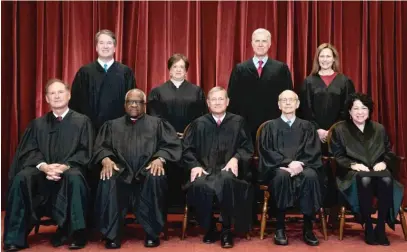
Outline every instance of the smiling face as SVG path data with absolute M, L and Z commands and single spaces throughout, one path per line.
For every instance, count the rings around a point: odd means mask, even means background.
M 365 123 L 369 116 L 369 111 L 368 107 L 363 104 L 360 100 L 355 100 L 351 109 L 352 110 L 349 110 L 350 115 L 354 123 L 360 125 Z
M 180 60 L 176 62 L 171 66 L 170 71 L 170 77 L 175 80 L 177 81 L 181 81 L 185 79 L 186 73 L 186 68 L 184 60 L 180 59 Z
M 104 34 L 100 34 L 96 45 L 96 51 L 101 59 L 108 59 L 113 58 L 113 56 L 115 52 L 115 44 L 113 38 L 108 35 Z
M 262 57 L 266 56 L 271 45 L 271 39 L 267 32 L 255 32 L 252 36 L 252 42 L 251 42 L 254 53 L 256 57 Z
M 54 82 L 48 86 L 46 94 L 46 100 L 49 105 L 50 103 L 51 109 L 63 109 L 68 107 L 68 103 L 70 99 L 71 96 L 69 91 L 65 85 L 66 84 L 64 84 L 60 82 Z
M 222 114 L 226 112 L 227 107 L 229 104 L 229 97 L 228 99 L 226 90 L 218 90 L 220 91 L 216 91 L 210 92 L 207 101 L 208 107 L 212 114 Z
M 334 62 L 334 58 L 332 50 L 330 48 L 326 48 L 322 50 L 321 51 L 318 58 L 319 64 L 321 70 L 331 70 Z

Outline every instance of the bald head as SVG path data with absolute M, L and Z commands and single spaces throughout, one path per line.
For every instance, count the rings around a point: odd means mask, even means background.
M 281 94 L 280 92 L 279 99 L 279 100 L 284 97 L 287 97 L 285 98 L 289 97 L 294 98 L 298 100 L 299 99 L 297 94 L 294 91 L 290 90 L 287 90 L 283 91 Z
M 296 93 L 291 90 L 284 90 L 279 96 L 279 98 L 278 105 L 283 115 L 287 116 L 291 114 L 291 115 L 295 115 L 296 108 L 297 109 L 298 109 L 300 102 Z

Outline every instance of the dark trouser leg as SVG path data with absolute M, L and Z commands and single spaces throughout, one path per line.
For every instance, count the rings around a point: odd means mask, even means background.
M 391 177 L 381 177 L 377 178 L 377 184 L 378 210 L 378 220 L 377 227 L 376 227 L 379 232 L 384 233 L 385 231 L 385 223 L 387 219 L 392 203 L 393 187 L 393 181 Z
M 195 179 L 191 186 L 188 190 L 187 195 L 187 201 L 190 206 L 194 208 L 196 214 L 197 220 L 200 226 L 207 231 L 211 230 L 213 221 L 212 220 L 213 201 L 214 199 L 215 193 L 214 189 L 209 186 L 209 183 L 213 183 L 211 181 L 207 181 L 205 174 L 200 177 Z
M 361 177 L 357 174 L 358 196 L 362 220 L 365 224 L 365 229 L 367 230 L 371 230 L 373 229 L 371 216 L 372 210 L 373 189 L 372 186 L 372 178 L 370 177 Z
M 59 188 L 59 191 L 53 199 L 52 216 L 54 220 L 65 220 L 70 234 L 78 230 L 85 229 L 86 227 L 86 216 L 89 196 L 89 190 L 85 179 L 82 174 L 79 170 L 75 168 L 67 169 L 63 174 Z M 66 218 L 62 218 L 60 208 L 64 201 L 67 205 L 65 216 L 66 214 Z M 65 223 L 57 223 L 60 225 L 65 225 Z
M 37 198 L 37 190 L 35 190 L 41 183 L 45 181 L 45 175 L 35 167 L 27 167 L 16 175 L 11 183 L 8 190 L 6 214 L 4 221 L 4 235 L 3 240 L 4 244 L 15 245 L 21 247 L 27 247 L 27 237 L 32 228 L 35 221 L 38 221 L 34 213 L 36 205 L 39 205 L 39 198 Z
M 152 238 L 158 238 L 164 226 L 166 218 L 163 213 L 166 213 L 165 207 L 166 207 L 165 201 L 168 189 L 167 179 L 166 175 L 158 176 L 154 176 L 148 173 L 145 179 L 140 192 L 139 196 L 138 205 L 136 208 L 136 215 L 145 232 Z
M 104 180 L 100 180 L 95 201 L 95 223 L 104 237 L 110 240 L 120 239 L 124 223 L 124 219 L 127 213 L 129 198 L 131 194 L 131 185 L 126 184 L 118 179 L 117 174 L 114 174 L 110 179 Z

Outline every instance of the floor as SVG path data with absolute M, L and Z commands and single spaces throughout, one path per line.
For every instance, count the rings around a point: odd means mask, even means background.
M 282 247 L 274 245 L 272 237 L 272 229 L 267 230 L 268 234 L 263 241 L 259 239 L 259 227 L 255 227 L 252 239 L 247 241 L 244 237 L 236 237 L 233 251 L 238 252 L 256 252 L 271 251 L 275 252 L 282 251 L 327 251 L 331 252 L 342 251 L 359 251 L 368 250 L 372 252 L 378 251 L 383 252 L 407 251 L 407 241 L 404 241 L 401 225 L 396 225 L 396 231 L 389 229 L 387 231 L 391 246 L 387 247 L 366 245 L 363 240 L 363 233 L 362 228 L 359 224 L 351 223 L 346 224 L 343 241 L 338 241 L 338 234 L 337 230 L 328 230 L 328 241 L 324 241 L 322 234 L 316 225 L 315 230 L 317 235 L 320 239 L 320 246 L 316 247 L 307 246 L 302 240 L 302 224 L 298 223 L 289 223 L 287 226 L 287 233 L 289 240 L 289 246 Z M 120 251 L 161 251 L 194 252 L 225 251 L 220 246 L 219 242 L 209 245 L 202 243 L 202 230 L 197 227 L 189 227 L 188 237 L 182 241 L 180 239 L 182 215 L 170 215 L 169 241 L 162 240 L 160 247 L 147 249 L 143 245 L 143 241 L 144 233 L 139 225 L 131 224 L 125 228 L 125 234 Z M 30 233 L 28 240 L 31 247 L 22 251 L 39 251 L 43 252 L 52 251 L 66 251 L 68 247 L 64 246 L 55 249 L 50 245 L 49 240 L 56 227 L 54 226 L 41 226 L 38 234 Z M 104 250 L 104 245 L 100 240 L 100 236 L 96 233 L 91 233 L 88 245 L 80 251 L 95 251 Z M 4 219 L 4 211 L 1 218 Z

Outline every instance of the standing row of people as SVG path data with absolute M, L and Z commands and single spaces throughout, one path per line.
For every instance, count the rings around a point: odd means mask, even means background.
M 291 74 L 286 64 L 267 58 L 272 36 L 266 29 L 258 29 L 252 34 L 253 58 L 233 68 L 227 92 L 220 88 L 211 89 L 206 100 L 202 89 L 184 80 L 190 63 L 185 56 L 178 54 L 172 56 L 168 62 L 171 80 L 152 90 L 147 98 L 141 90 L 132 90 L 136 85 L 134 75 L 131 70 L 113 59 L 117 39 L 111 31 L 103 30 L 96 34 L 96 50 L 99 56 L 97 61 L 81 68 L 76 75 L 72 88 L 72 99 L 67 85 L 57 80 L 51 80 L 46 87 L 46 98 L 53 111 L 31 123 L 22 139 L 10 172 L 11 183 L 5 225 L 4 247 L 7 251 L 27 247 L 26 238 L 34 223 L 43 215 L 50 215 L 57 221 L 58 229 L 52 240 L 54 247 L 62 244 L 72 236 L 71 249 L 85 247 L 85 215 L 88 205 L 86 175 L 91 174 L 86 164 L 99 165 L 98 180 L 90 185 L 96 199 L 94 212 L 97 217 L 96 224 L 106 240 L 106 248 L 119 248 L 123 219 L 129 208 L 135 213 L 146 232 L 145 247 L 159 246 L 158 236 L 164 224 L 164 200 L 168 185 L 166 177 L 167 167 L 179 165 L 178 159 L 189 173 L 188 203 L 196 207 L 198 220 L 208 231 L 204 238 L 204 242 L 213 242 L 215 238 L 210 207 L 213 200 L 218 200 L 222 208 L 223 226 L 221 241 L 223 247 L 232 247 L 233 243 L 230 227 L 233 222 L 237 230 L 243 231 L 251 227 L 247 218 L 251 213 L 251 207 L 234 206 L 234 199 L 243 197 L 250 206 L 252 199 L 249 160 L 252 154 L 257 128 L 265 121 L 274 119 L 265 126 L 260 139 L 260 163 L 256 180 L 271 181 L 271 187 L 287 188 L 283 194 L 271 191 L 278 210 L 275 243 L 282 245 L 288 244 L 284 226 L 285 209 L 299 199 L 304 218 L 304 241 L 311 246 L 319 243 L 312 231 L 312 216 L 320 206 L 324 192 L 320 187 L 321 146 L 326 142 L 327 130 L 336 122 L 344 118 L 345 101 L 349 100 L 355 90 L 352 82 L 339 71 L 339 59 L 336 50 L 330 44 L 323 44 L 317 49 L 312 73 L 303 83 L 299 97 L 292 90 Z M 190 123 L 183 143 L 177 138 Z M 304 121 L 296 117 L 295 112 L 300 106 Z M 386 147 L 377 160 L 392 151 Z M 94 147 L 93 142 L 95 132 L 99 132 Z M 353 109 L 353 104 L 345 109 Z M 348 155 L 343 152 L 335 155 Z

